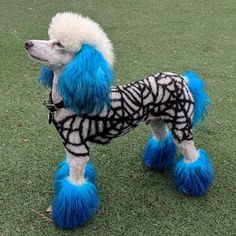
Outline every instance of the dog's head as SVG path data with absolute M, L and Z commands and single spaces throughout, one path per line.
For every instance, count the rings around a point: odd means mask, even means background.
M 109 94 L 113 76 L 112 69 L 114 58 L 112 44 L 102 29 L 97 23 L 90 19 L 77 14 L 68 13 L 58 13 L 53 17 L 48 29 L 49 40 L 30 40 L 25 43 L 25 47 L 29 56 L 34 60 L 42 64 L 40 80 L 45 86 L 52 87 L 53 71 L 58 71 L 59 76 L 58 81 L 58 89 L 63 99 L 64 105 L 77 113 L 87 113 L 99 112 L 105 107 L 109 105 L 110 99 Z

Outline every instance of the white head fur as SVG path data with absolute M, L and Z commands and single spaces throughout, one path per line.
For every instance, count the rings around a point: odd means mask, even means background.
M 84 17 L 78 14 L 69 12 L 64 12 L 62 13 L 57 13 L 52 19 L 51 23 L 50 23 L 48 32 L 50 40 L 31 40 L 26 43 L 26 48 L 30 56 L 34 59 L 42 64 L 55 67 L 60 67 L 63 65 L 67 64 L 75 53 L 80 51 L 82 44 L 88 44 L 95 47 L 103 56 L 106 61 L 112 66 L 114 61 L 113 49 L 112 44 L 106 34 L 100 26 L 95 22 L 88 17 Z
M 112 44 L 103 30 L 99 25 L 88 17 L 84 17 L 80 15 L 68 12 L 58 13 L 53 17 L 49 27 L 48 33 L 51 40 L 60 41 L 65 47 L 69 51 L 73 53 L 78 52 L 80 49 L 82 44 L 89 44 L 96 47 L 96 49 L 102 53 L 104 57 L 109 63 L 111 65 L 113 65 L 114 58 L 113 53 L 113 49 Z

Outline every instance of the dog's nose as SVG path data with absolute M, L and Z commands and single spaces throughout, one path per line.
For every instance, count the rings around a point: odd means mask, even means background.
M 25 49 L 27 49 L 27 50 L 33 46 L 33 42 L 31 41 L 27 41 L 25 44 Z

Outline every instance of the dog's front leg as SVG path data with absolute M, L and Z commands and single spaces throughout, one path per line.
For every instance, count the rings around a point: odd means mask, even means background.
M 96 187 L 94 183 L 92 182 L 94 174 L 92 169 L 88 162 L 90 157 L 84 153 L 83 149 L 80 144 L 77 149 L 73 149 L 73 154 L 67 150 L 67 161 L 60 167 L 65 170 L 60 172 L 66 172 L 64 177 L 56 180 L 56 196 L 52 203 L 52 217 L 54 221 L 59 227 L 66 228 L 74 228 L 83 224 L 90 220 L 95 212 L 99 205 L 99 200 Z

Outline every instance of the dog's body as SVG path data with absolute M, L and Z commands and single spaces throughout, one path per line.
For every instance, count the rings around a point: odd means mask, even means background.
M 61 136 L 66 150 L 72 154 L 77 156 L 84 155 L 88 155 L 90 144 L 94 143 L 101 144 L 107 144 L 114 138 L 122 136 L 136 127 L 142 121 L 149 123 L 158 120 L 164 121 L 171 129 L 174 136 L 178 142 L 185 140 L 192 140 L 192 125 L 193 107 L 194 101 L 185 81 L 181 76 L 168 73 L 160 73 L 150 76 L 142 80 L 137 81 L 130 84 L 113 87 L 111 89 L 111 108 L 105 109 L 100 114 L 94 115 L 83 114 L 79 116 L 73 112 L 63 108 L 54 112 L 53 118 L 53 122 Z M 79 147 L 83 146 L 83 153 L 80 152 Z
M 192 73 L 187 73 L 186 77 L 170 73 L 158 73 L 130 84 L 111 87 L 112 75 L 112 65 L 114 60 L 111 43 L 100 27 L 94 22 L 87 18 L 70 13 L 59 13 L 53 19 L 49 29 L 50 41 L 33 40 L 26 43 L 25 47 L 32 58 L 47 66 L 43 68 L 40 80 L 45 85 L 51 88 L 50 100 L 46 104 L 50 111 L 50 119 L 54 124 L 60 135 L 66 150 L 67 159 L 56 174 L 55 179 L 55 186 L 57 195 L 52 206 L 53 212 L 53 218 L 57 225 L 66 228 L 72 228 L 84 223 L 91 218 L 93 213 L 98 206 L 96 189 L 94 183 L 94 173 L 89 162 L 89 151 L 91 144 L 107 144 L 114 138 L 122 136 L 136 127 L 143 121 L 150 125 L 154 135 L 150 140 L 145 150 L 145 164 L 150 168 L 156 170 L 162 170 L 174 163 L 175 149 L 175 143 L 180 149 L 184 159 L 177 164 L 175 171 L 176 186 L 181 191 L 191 195 L 199 196 L 205 193 L 212 181 L 213 172 L 205 152 L 196 149 L 193 140 L 193 125 L 204 116 L 207 102 L 207 97 L 204 92 L 204 84 Z

